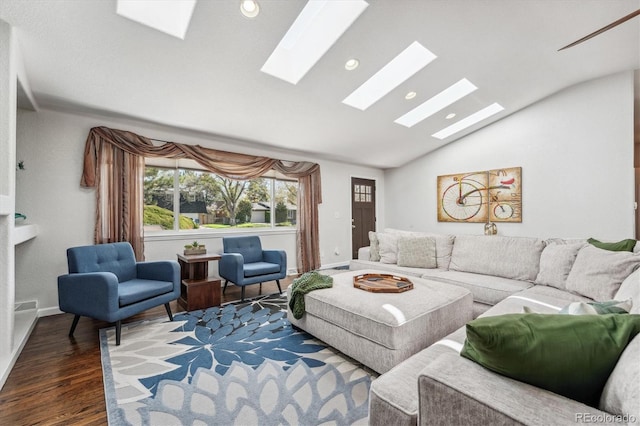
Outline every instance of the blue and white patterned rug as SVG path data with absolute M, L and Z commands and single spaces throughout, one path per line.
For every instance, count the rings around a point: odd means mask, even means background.
M 306 333 L 294 330 L 286 318 L 286 296 L 276 294 L 238 303 L 175 315 L 172 323 L 167 318 L 123 325 L 121 345 L 116 347 L 114 328 L 100 330 L 100 335 L 105 394 L 109 425 L 121 425 L 315 425 L 325 423 L 339 425 L 366 424 L 368 419 L 368 391 L 375 373 Z

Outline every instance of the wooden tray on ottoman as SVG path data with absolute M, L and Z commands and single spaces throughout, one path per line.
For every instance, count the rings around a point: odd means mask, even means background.
M 366 274 L 357 275 L 353 277 L 353 283 L 354 287 L 367 291 L 372 292 L 397 293 L 404 292 L 413 289 L 413 283 L 407 278 L 389 274 L 368 273 Z

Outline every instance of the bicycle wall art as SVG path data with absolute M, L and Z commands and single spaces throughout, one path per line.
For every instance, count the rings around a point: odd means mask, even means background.
M 437 177 L 438 193 L 438 222 L 469 222 L 473 223 L 500 222 L 522 222 L 522 194 L 521 167 L 508 168 L 440 176 Z

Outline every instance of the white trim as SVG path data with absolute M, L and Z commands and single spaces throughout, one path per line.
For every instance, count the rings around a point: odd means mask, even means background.
M 277 227 L 275 228 L 246 228 L 230 230 L 221 230 L 213 229 L 205 231 L 198 229 L 194 230 L 172 231 L 166 231 L 148 232 L 144 234 L 144 242 L 163 241 L 168 241 L 199 238 L 201 239 L 210 238 L 220 238 L 230 236 L 249 234 L 254 235 L 288 235 L 297 233 L 297 228 L 289 227 Z

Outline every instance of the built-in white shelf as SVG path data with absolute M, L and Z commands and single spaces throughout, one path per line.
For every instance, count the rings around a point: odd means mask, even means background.
M 0 195 L 0 216 L 4 216 L 9 215 L 14 213 L 14 203 L 12 198 L 8 196 L 4 195 Z
M 37 321 L 37 309 L 28 309 L 30 310 L 19 311 L 15 312 L 14 320 L 13 339 L 13 349 L 8 353 L 4 355 L 0 355 L 0 389 L 2 388 L 8 377 L 10 372 L 29 338 Z
M 21 225 L 16 225 L 14 229 L 14 244 L 17 245 L 24 242 L 36 237 L 38 233 L 39 229 L 38 225 L 34 224 L 23 224 Z

